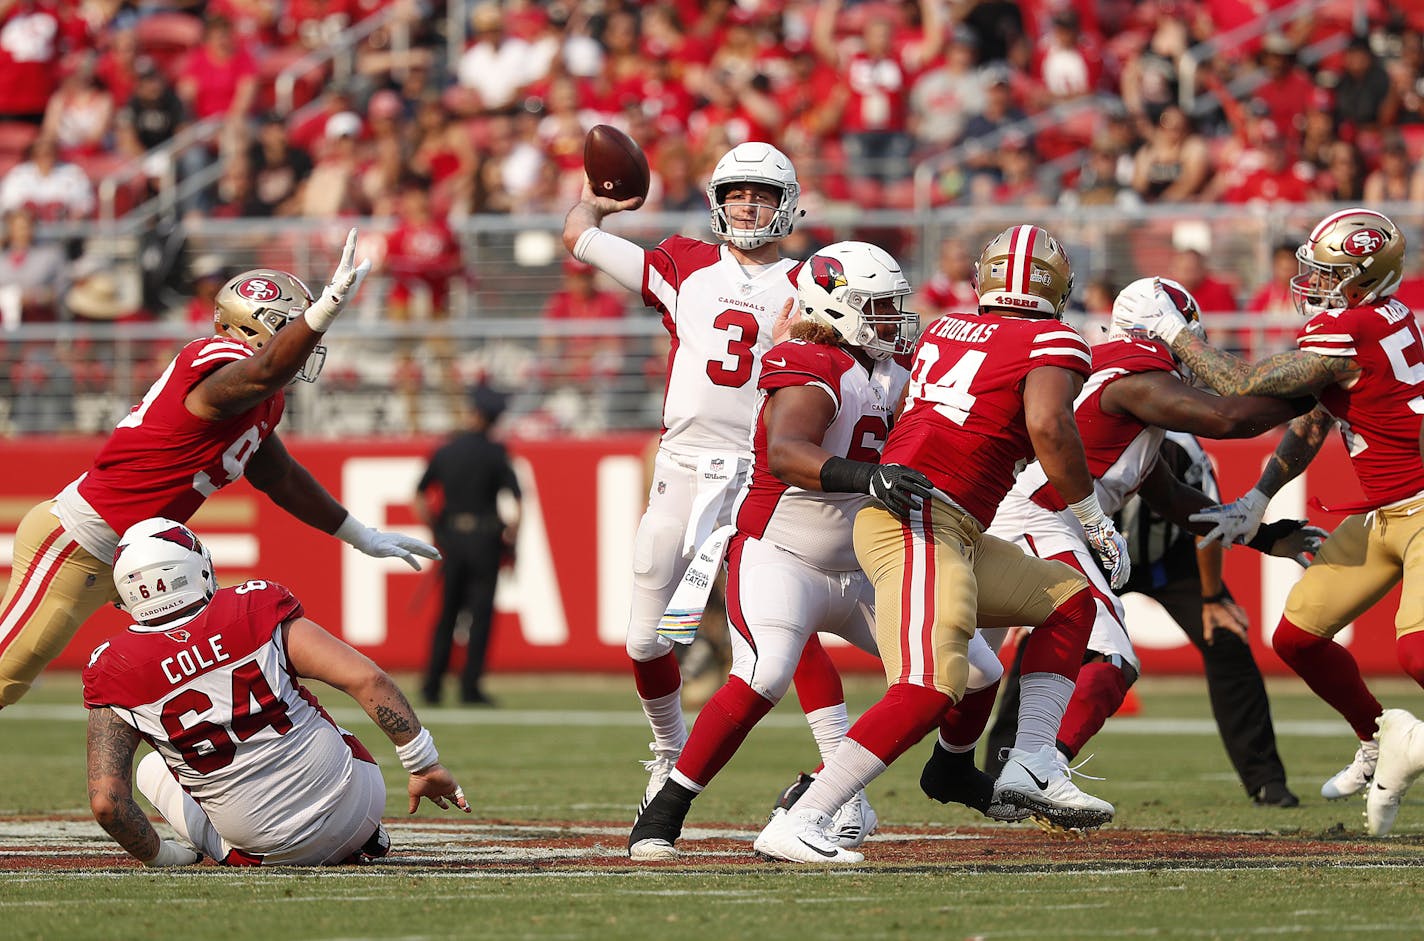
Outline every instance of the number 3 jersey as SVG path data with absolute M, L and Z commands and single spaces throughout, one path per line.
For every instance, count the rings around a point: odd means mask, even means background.
M 135 408 L 120 421 L 96 456 L 90 470 L 65 488 L 56 499 L 55 513 L 83 547 L 100 560 L 112 559 L 119 535 L 137 521 L 158 516 L 186 523 L 209 495 L 240 477 L 250 457 L 277 426 L 284 410 L 284 394 L 279 392 L 239 416 L 211 422 L 191 414 L 183 403 L 190 392 L 211 373 L 232 362 L 254 356 L 254 351 L 242 343 L 214 336 L 188 342 Z
M 1353 358 L 1361 367 L 1361 375 L 1351 382 L 1330 384 L 1319 395 L 1319 401 L 1339 424 L 1346 447 L 1367 501 L 1356 506 L 1336 508 L 1354 512 L 1394 503 L 1424 491 L 1424 466 L 1421 462 L 1419 440 L 1421 415 L 1424 411 L 1424 337 L 1410 309 L 1395 299 L 1381 305 L 1323 311 L 1301 329 L 1296 341 L 1300 350 L 1325 356 Z
M 759 360 L 771 344 L 771 325 L 788 299 L 796 296 L 795 279 L 800 263 L 786 258 L 756 270 L 743 268 L 724 247 L 676 235 L 645 252 L 642 293 L 644 304 L 659 311 L 671 339 L 663 414 L 662 450 L 688 461 L 709 450 L 748 454 L 750 423 L 756 403 Z
M 985 314 L 944 316 L 926 328 L 916 349 L 904 411 L 891 432 L 881 458 L 884 463 L 901 463 L 921 471 L 946 495 L 987 528 L 1014 481 L 1015 469 L 1034 455 L 1025 422 L 1023 395 L 1025 379 L 1033 369 L 1050 366 L 1066 369 L 1086 378 L 1091 370 L 1092 357 L 1086 342 L 1070 327 L 1058 321 Z
M 198 615 L 180 624 L 132 626 L 96 649 L 83 673 L 84 699 L 87 708 L 109 707 L 158 751 L 180 785 L 199 803 L 225 841 L 260 855 L 290 846 L 315 832 L 344 794 L 355 760 L 373 761 L 363 745 L 332 721 L 311 693 L 301 686 L 284 647 L 281 625 L 302 615 L 301 603 L 280 584 L 253 581 L 234 588 L 220 589 Z
M 779 389 L 805 385 L 823 390 L 835 405 L 835 413 L 820 445 L 832 454 L 858 461 L 877 463 L 898 400 L 909 374 L 903 362 L 891 359 L 875 362 L 869 372 L 843 347 L 792 340 L 777 345 L 763 357 L 759 388 L 761 392 L 753 425 L 753 468 L 750 482 L 741 494 L 733 517 L 740 533 L 775 544 L 813 567 L 826 571 L 854 571 L 859 569 L 852 542 L 853 517 L 870 499 L 865 494 L 812 492 L 788 484 L 773 474 L 769 465 L 767 430 L 762 417 L 767 397 Z

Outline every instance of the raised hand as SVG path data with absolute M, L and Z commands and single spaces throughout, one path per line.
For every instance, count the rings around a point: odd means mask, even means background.
M 353 264 L 358 232 L 354 226 L 349 231 L 337 269 L 319 297 L 307 310 L 304 316 L 311 329 L 320 333 L 327 330 L 354 296 L 371 268 L 371 260 L 365 259 L 358 265 Z

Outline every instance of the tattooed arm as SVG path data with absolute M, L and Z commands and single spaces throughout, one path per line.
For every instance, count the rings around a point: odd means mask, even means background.
M 140 740 L 138 732 L 122 720 L 108 707 L 92 709 L 89 714 L 87 742 L 88 792 L 92 812 L 103 829 L 130 854 L 140 861 L 148 861 L 157 856 L 160 846 L 160 837 L 134 799 L 132 791 L 132 771 L 134 755 Z
M 1353 358 L 1325 356 L 1300 350 L 1284 352 L 1254 363 L 1212 347 L 1185 329 L 1172 341 L 1171 348 L 1192 371 L 1218 393 L 1229 396 L 1250 395 L 1265 395 L 1285 398 L 1316 394 L 1331 384 L 1348 381 L 1360 375 L 1360 366 Z
M 354 698 L 396 747 L 403 765 L 410 774 L 408 785 L 409 811 L 414 813 L 422 796 L 444 809 L 449 801 L 469 814 L 471 806 L 450 772 L 440 763 L 431 736 L 424 729 L 409 702 L 391 678 L 371 660 L 305 617 L 283 624 L 284 639 L 290 661 L 298 675 L 326 682 Z
M 1284 436 L 1264 468 L 1255 489 L 1272 498 L 1284 485 L 1298 476 L 1315 457 L 1334 425 L 1334 418 L 1321 406 L 1317 406 L 1314 410 L 1291 421 Z

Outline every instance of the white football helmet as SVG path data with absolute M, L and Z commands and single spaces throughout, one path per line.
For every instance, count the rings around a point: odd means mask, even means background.
M 864 242 L 842 241 L 819 250 L 802 265 L 797 278 L 798 297 L 804 318 L 835 330 L 847 344 L 861 348 L 874 359 L 881 360 L 911 351 L 919 320 L 917 314 L 903 310 L 903 302 L 912 290 L 897 261 L 881 248 Z M 893 311 L 877 311 L 876 300 L 893 300 Z M 893 325 L 894 333 L 887 337 L 879 329 L 884 325 Z
M 254 269 L 236 276 L 221 288 L 215 297 L 214 322 L 218 332 L 258 350 L 291 320 L 302 315 L 314 300 L 307 286 L 297 276 L 275 269 Z M 324 365 L 326 354 L 325 345 L 317 345 L 296 378 L 313 383 Z
M 719 159 L 707 187 L 707 196 L 711 210 L 711 228 L 718 237 L 743 250 L 755 249 L 769 242 L 784 238 L 792 232 L 797 210 L 799 187 L 792 162 L 785 154 L 769 144 L 757 142 L 747 142 L 736 146 Z M 782 194 L 769 225 L 750 229 L 733 228 L 722 197 L 729 185 L 741 182 L 755 182 L 777 188 Z
M 138 624 L 146 624 L 196 603 L 208 601 L 218 589 L 210 554 L 194 533 L 181 523 L 160 516 L 135 523 L 123 534 L 115 551 L 113 569 L 113 579 L 125 609 Z
M 1311 318 L 1325 310 L 1375 304 L 1393 295 L 1402 281 L 1405 251 L 1405 237 L 1388 217 L 1369 209 L 1354 208 L 1335 212 L 1318 223 L 1296 253 L 1299 274 L 1291 280 L 1291 292 L 1298 311 Z
M 1167 295 L 1186 321 L 1187 330 L 1202 340 L 1206 341 L 1206 334 L 1197 300 L 1180 282 L 1167 278 L 1149 278 L 1137 279 L 1125 287 L 1115 298 L 1108 332 L 1109 339 L 1132 339 L 1137 340 L 1154 339 L 1145 335 L 1141 328 L 1126 323 L 1123 313 L 1125 309 L 1147 309 L 1154 304 L 1154 281 L 1159 281 Z M 1187 383 L 1198 384 L 1192 371 L 1173 354 L 1179 373 Z

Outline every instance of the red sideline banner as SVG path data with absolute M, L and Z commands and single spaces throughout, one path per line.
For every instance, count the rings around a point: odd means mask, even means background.
M 625 672 L 624 634 L 629 601 L 632 541 L 645 499 L 642 453 L 648 438 L 630 435 L 580 440 L 511 441 L 526 495 L 516 568 L 503 574 L 497 598 L 498 616 L 488 661 L 491 671 Z M 418 574 L 399 561 L 371 559 L 287 516 L 243 481 L 213 496 L 190 523 L 212 550 L 222 585 L 257 576 L 286 584 L 303 602 L 307 615 L 393 671 L 422 667 L 438 606 L 438 576 L 428 567 Z M 287 440 L 288 447 L 359 519 L 372 526 L 401 529 L 428 538 L 411 513 L 410 498 L 436 439 L 312 441 Z M 88 466 L 100 443 L 97 439 L 25 439 L 0 441 L 0 574 L 8 578 L 14 530 L 29 506 L 49 498 Z M 1237 547 L 1227 553 L 1227 582 L 1252 619 L 1252 645 L 1267 672 L 1288 672 L 1270 650 L 1268 640 L 1299 567 Z M 1159 607 L 1141 596 L 1128 596 L 1129 625 L 1148 673 L 1199 673 L 1201 659 Z M 1304 476 L 1278 495 L 1268 516 L 1302 516 L 1312 494 L 1334 505 L 1360 498 L 1357 484 L 1339 442 L 1330 442 Z M 1396 673 L 1393 622 L 1398 589 L 1340 636 L 1369 673 Z M 1232 498 L 1250 488 L 1277 439 L 1211 443 L 1225 497 Z M 87 623 L 57 662 L 62 668 L 81 669 L 93 647 L 128 623 L 118 610 L 105 610 Z M 847 648 L 835 653 L 846 668 L 877 672 L 878 662 Z M 1314 522 L 1332 529 L 1341 519 L 1316 515 Z

